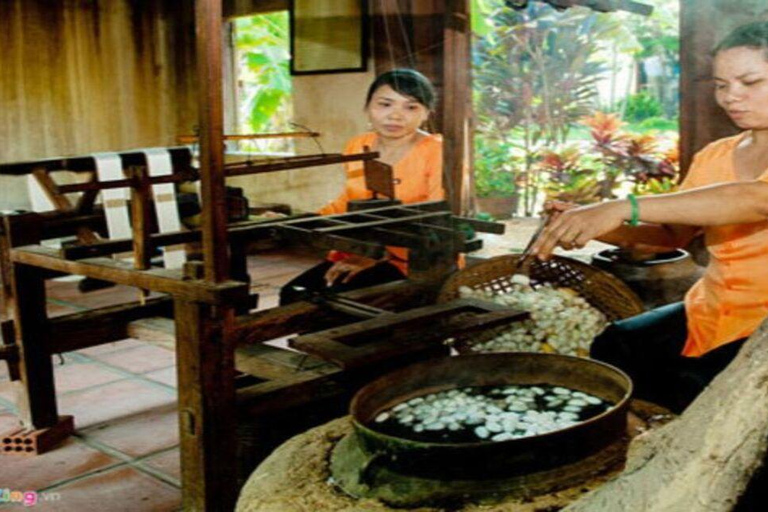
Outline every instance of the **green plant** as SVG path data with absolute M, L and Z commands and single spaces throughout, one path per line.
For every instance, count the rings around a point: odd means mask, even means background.
M 602 194 L 604 187 L 601 181 L 600 162 L 581 148 L 577 146 L 567 146 L 558 151 L 552 150 L 545 152 L 538 164 L 541 171 L 546 173 L 547 179 L 544 186 L 546 198 L 580 204 L 594 203 L 603 199 Z
M 662 106 L 658 99 L 652 96 L 646 91 L 642 91 L 636 94 L 628 96 L 624 101 L 625 105 L 623 105 L 624 119 L 631 122 L 638 122 L 646 120 L 650 118 L 658 118 L 663 116 L 663 111 Z
M 292 88 L 289 67 L 290 57 L 288 49 L 289 25 L 288 13 L 284 11 L 235 19 L 235 45 L 238 64 L 238 85 L 240 89 L 239 114 L 241 121 L 239 128 L 244 131 L 255 133 L 283 128 L 287 125 L 292 116 L 290 99 Z
M 674 191 L 677 182 L 678 158 L 676 145 L 666 151 L 662 149 L 662 139 L 654 133 L 639 134 L 623 130 L 624 124 L 616 115 L 598 112 L 582 121 L 591 129 L 592 143 L 578 146 L 573 145 L 545 152 L 537 165 L 548 179 L 544 188 L 548 199 L 555 199 L 582 204 L 597 202 L 615 197 L 616 191 L 627 183 L 636 194 L 653 194 Z
M 596 57 L 603 36 L 617 24 L 610 19 L 587 9 L 572 9 L 560 12 L 545 4 L 532 2 L 525 10 L 517 11 L 505 6 L 502 0 L 476 0 L 475 9 L 484 9 L 482 23 L 473 17 L 473 25 L 481 25 L 473 54 L 475 70 L 474 94 L 478 139 L 515 140 L 511 145 L 518 164 L 503 181 L 516 184 L 525 215 L 534 214 L 543 179 L 536 163 L 544 148 L 561 145 L 568 137 L 571 127 L 592 109 L 597 90 L 596 85 L 605 69 L 604 64 Z M 488 184 L 498 177 L 482 160 L 487 154 L 477 151 L 476 183 L 478 193 L 488 189 Z M 478 147 L 483 148 L 487 143 L 481 142 Z
M 475 192 L 478 197 L 510 197 L 516 195 L 518 191 L 517 184 L 518 174 L 512 146 L 509 142 L 484 138 L 476 138 L 475 152 L 477 159 L 475 170 Z

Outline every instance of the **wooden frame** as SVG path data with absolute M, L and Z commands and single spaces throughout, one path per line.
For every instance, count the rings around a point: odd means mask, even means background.
M 304 75 L 351 72 L 363 72 L 367 70 L 368 50 L 368 17 L 366 0 L 290 0 L 290 70 L 292 75 Z M 342 38 L 342 33 L 348 38 Z M 329 10 L 332 16 L 328 16 Z M 355 31 L 355 20 L 357 27 Z
M 267 164 L 269 168 L 248 163 L 227 167 L 223 161 L 222 37 L 222 0 L 195 0 L 200 113 L 200 175 L 203 199 L 202 226 L 198 231 L 154 235 L 136 228 L 133 240 L 117 240 L 55 251 L 39 245 L 46 227 L 41 224 L 42 215 L 28 214 L 3 218 L 9 255 L 10 293 L 15 301 L 16 346 L 0 348 L 0 355 L 16 358 L 25 402 L 19 412 L 32 430 L 67 429 L 69 419 L 58 416 L 51 358 L 54 353 L 106 343 L 137 333 L 132 324 L 173 305 L 174 316 L 164 340 L 176 347 L 179 370 L 178 402 L 182 459 L 182 506 L 185 511 L 233 510 L 237 497 L 236 444 L 244 416 L 257 421 L 254 463 L 290 435 L 344 412 L 347 400 L 356 387 L 374 376 L 415 359 L 380 360 L 362 369 L 344 370 L 337 365 L 261 345 L 270 339 L 351 322 L 349 311 L 357 309 L 365 319 L 378 310 L 398 312 L 430 303 L 442 281 L 455 265 L 456 253 L 479 249 L 479 240 L 464 241 L 459 224 L 470 224 L 478 231 L 498 232 L 493 225 L 452 217 L 445 202 L 410 205 L 391 215 L 383 209 L 326 218 L 316 226 L 298 219 L 269 222 L 259 225 L 227 226 L 223 179 L 228 175 L 276 171 L 323 164 L 312 157 Z M 276 236 L 325 248 L 337 247 L 362 254 L 383 252 L 382 236 L 409 248 L 410 280 L 342 294 L 343 298 L 365 305 L 352 309 L 347 301 L 332 307 L 307 301 L 243 315 L 249 297 L 244 266 L 246 243 Z M 63 273 L 72 273 L 168 294 L 157 303 L 150 301 L 48 319 L 46 315 L 44 279 Z M 145 255 L 150 247 L 202 240 L 204 263 L 189 262 L 182 271 L 145 269 Z M 118 185 L 130 187 L 137 196 L 145 195 L 149 179 L 138 169 Z M 102 256 L 132 248 L 139 256 L 134 265 Z M 116 187 L 117 181 L 66 186 L 69 192 Z M 259 354 L 245 361 L 237 362 L 237 348 L 249 348 Z M 351 157 L 324 154 L 325 163 Z M 144 218 L 144 205 L 136 206 L 135 219 Z M 376 157 L 373 153 L 356 156 L 360 161 Z M 58 334 L 56 343 L 50 342 L 53 329 Z M 248 372 L 239 375 L 238 366 Z

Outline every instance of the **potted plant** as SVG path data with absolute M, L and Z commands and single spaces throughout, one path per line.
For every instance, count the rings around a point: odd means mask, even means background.
M 514 216 L 517 210 L 518 202 L 518 166 L 513 155 L 512 147 L 508 142 L 490 139 L 479 139 L 476 148 L 475 180 L 476 209 L 480 213 L 488 214 L 497 219 L 508 219 Z

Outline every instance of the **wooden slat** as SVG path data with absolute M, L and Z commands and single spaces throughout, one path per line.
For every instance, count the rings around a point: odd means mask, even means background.
M 183 281 L 181 270 L 152 269 L 145 271 L 134 271 L 130 264 L 107 258 L 93 258 L 74 262 L 59 258 L 57 250 L 39 246 L 28 246 L 11 251 L 13 261 L 70 274 L 76 274 L 158 292 L 171 294 L 177 297 L 214 304 L 232 303 L 247 300 L 248 292 L 247 285 L 237 282 L 210 283 L 202 281 Z
M 139 319 L 161 315 L 171 316 L 173 311 L 172 300 L 168 297 L 158 297 L 149 299 L 143 304 L 139 302 L 134 302 L 56 317 L 49 321 L 50 327 L 55 336 L 48 340 L 49 349 L 53 353 L 61 353 L 82 349 L 128 338 L 133 337 L 133 333 L 129 332 L 129 324 Z
M 506 308 L 489 302 L 463 299 L 447 303 L 409 310 L 398 314 L 382 315 L 371 319 L 340 327 L 301 336 L 290 340 L 290 346 L 338 365 L 344 369 L 349 369 L 376 364 L 388 360 L 433 349 L 445 337 L 449 336 L 454 327 L 449 322 L 452 317 L 469 313 L 501 312 Z M 516 313 L 503 312 L 507 315 L 520 316 Z
M 309 331 L 320 322 L 334 318 L 333 312 L 325 313 L 323 306 L 303 301 L 284 306 L 256 312 L 238 317 L 235 334 L 238 346 L 262 342 L 288 335 Z M 356 290 L 339 294 L 342 297 L 386 310 L 394 310 L 401 308 L 426 304 L 433 297 L 438 285 L 419 284 L 408 281 L 399 281 L 360 290 Z

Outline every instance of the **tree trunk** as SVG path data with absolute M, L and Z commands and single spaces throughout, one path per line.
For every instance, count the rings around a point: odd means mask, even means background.
M 678 419 L 659 429 L 638 437 L 631 443 L 626 470 L 615 479 L 566 508 L 567 512 L 668 511 L 730 511 L 736 506 L 751 480 L 764 461 L 768 439 L 768 320 L 750 338 L 736 358 Z

